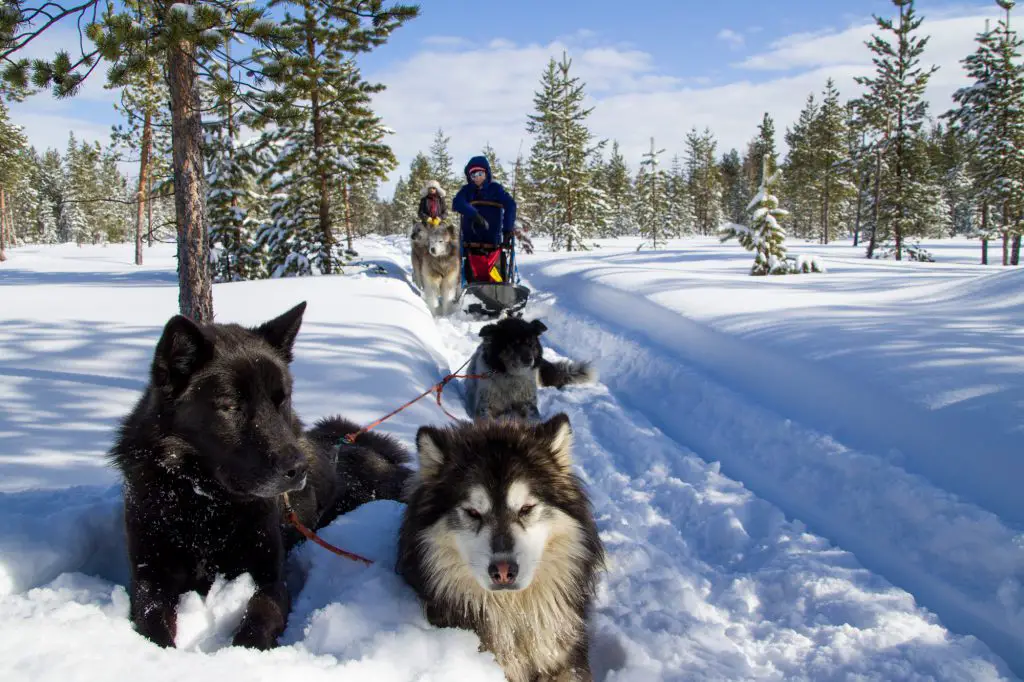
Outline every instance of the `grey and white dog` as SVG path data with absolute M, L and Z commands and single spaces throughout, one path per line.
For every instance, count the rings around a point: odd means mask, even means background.
M 509 317 L 483 327 L 479 332 L 483 340 L 469 362 L 468 373 L 487 376 L 483 379 L 466 380 L 467 411 L 474 420 L 510 417 L 534 421 L 539 420 L 540 415 L 537 403 L 538 387 L 555 387 L 560 389 L 568 385 L 594 382 L 597 374 L 588 363 L 568 361 L 551 362 L 543 358 L 540 336 L 547 328 L 540 320 L 526 321 L 519 318 Z
M 433 227 L 417 225 L 411 235 L 413 279 L 429 309 L 434 316 L 453 313 L 458 292 L 459 270 L 459 248 L 457 227 L 453 225 L 444 225 Z

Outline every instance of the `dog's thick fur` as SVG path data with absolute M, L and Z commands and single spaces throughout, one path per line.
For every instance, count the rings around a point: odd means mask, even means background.
M 422 427 L 417 435 L 420 472 L 411 480 L 409 499 L 400 531 L 397 570 L 421 598 L 428 621 L 436 626 L 469 629 L 479 634 L 482 648 L 493 653 L 510 682 L 532 682 L 540 680 L 591 681 L 586 623 L 604 553 L 583 483 L 572 473 L 571 455 L 572 433 L 568 417 L 561 413 L 545 423 L 530 423 L 514 420 L 468 423 L 445 429 Z
M 413 280 L 422 293 L 422 297 L 433 315 L 447 315 L 453 312 L 458 292 L 459 278 L 459 247 L 457 227 L 453 225 L 442 225 L 437 227 L 421 226 L 417 225 L 411 236 Z
M 339 416 L 322 420 L 307 433 L 292 407 L 291 351 L 306 307 L 304 303 L 253 330 L 232 324 L 197 325 L 179 315 L 168 321 L 154 353 L 148 387 L 122 425 L 109 457 L 122 474 L 128 551 L 131 571 L 130 614 L 136 630 L 160 646 L 174 646 L 179 595 L 192 590 L 205 594 L 218 573 L 230 578 L 248 572 L 257 584 L 233 643 L 263 649 L 274 647 L 286 624 L 290 603 L 284 580 L 285 554 L 300 537 L 294 529 L 284 527 L 282 495 L 287 492 L 293 507 L 306 527 L 319 528 L 340 514 L 374 498 L 397 499 L 411 471 L 404 466 L 409 456 L 396 440 L 374 433 L 362 435 L 357 445 L 337 444 L 342 436 L 359 428 Z
M 532 420 L 540 419 L 537 401 L 538 386 L 562 388 L 571 384 L 594 382 L 597 374 L 587 362 L 562 361 L 553 363 L 543 358 L 540 336 L 547 328 L 539 319 L 528 322 L 516 317 L 510 317 L 485 326 L 480 330 L 481 342 L 470 361 L 468 372 L 475 375 L 487 375 L 486 379 L 468 380 L 466 384 L 467 410 L 474 419 L 490 419 L 508 417 Z

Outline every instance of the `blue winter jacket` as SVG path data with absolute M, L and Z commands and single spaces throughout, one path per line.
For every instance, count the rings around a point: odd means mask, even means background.
M 513 233 L 516 215 L 516 202 L 500 184 L 492 180 L 491 168 L 485 156 L 474 156 L 467 164 L 464 170 L 467 182 L 457 193 L 452 202 L 452 209 L 461 214 L 461 233 L 463 242 L 478 242 L 496 244 L 502 242 L 502 236 Z M 469 169 L 478 165 L 486 170 L 486 181 L 478 188 L 469 178 Z M 475 217 L 479 214 L 489 223 L 486 229 L 475 223 Z

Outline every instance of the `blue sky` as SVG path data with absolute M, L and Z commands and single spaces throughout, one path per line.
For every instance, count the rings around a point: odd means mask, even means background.
M 710 126 L 720 140 L 719 152 L 745 145 L 766 110 L 775 117 L 779 134 L 794 120 L 807 95 L 834 77 L 844 97 L 858 94 L 853 77 L 871 72 L 870 54 L 863 44 L 873 29 L 871 13 L 893 14 L 892 0 L 732 0 L 725 2 L 650 0 L 638 4 L 640 12 L 621 2 L 519 0 L 515 2 L 467 2 L 463 0 L 425 0 L 421 16 L 397 31 L 388 44 L 359 59 L 365 75 L 388 86 L 375 102 L 379 113 L 395 132 L 390 141 L 401 164 L 384 191 L 440 127 L 449 135 L 458 165 L 489 142 L 503 159 L 512 160 L 519 149 L 528 154 L 530 140 L 524 129 L 539 76 L 548 58 L 568 51 L 594 105 L 590 128 L 600 137 L 618 139 L 634 167 L 653 135 L 667 151 L 665 161 L 682 150 L 686 132 L 692 127 Z M 917 11 L 925 16 L 924 30 L 934 35 L 925 60 L 941 66 L 927 95 L 936 114 L 948 108 L 952 91 L 965 83 L 958 61 L 973 49 L 973 36 L 997 11 L 994 0 L 917 0 Z M 13 119 L 24 126 L 34 145 L 64 147 L 69 129 L 85 139 L 106 139 L 117 117 L 111 105 L 114 96 L 97 78 L 73 101 L 55 102 L 45 94 L 12 106 Z M 41 52 L 69 39 L 58 32 L 36 47 Z

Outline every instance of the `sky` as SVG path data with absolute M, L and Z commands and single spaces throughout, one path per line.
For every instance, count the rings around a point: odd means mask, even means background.
M 718 152 L 744 148 L 766 111 L 776 120 L 777 144 L 784 151 L 783 132 L 796 118 L 810 92 L 819 93 L 828 77 L 834 78 L 844 99 L 860 93 L 853 77 L 872 73 L 871 55 L 864 44 L 875 27 L 871 14 L 894 15 L 893 0 L 730 0 L 727 4 L 690 0 L 648 0 L 635 12 L 624 2 L 565 0 L 518 0 L 514 2 L 467 2 L 463 0 L 424 0 L 420 16 L 395 32 L 388 43 L 358 60 L 366 78 L 387 86 L 375 99 L 375 109 L 394 133 L 389 140 L 400 163 L 381 191 L 386 197 L 417 151 L 426 151 L 437 129 L 444 129 L 459 172 L 468 158 L 489 143 L 504 162 L 512 162 L 519 151 L 528 156 L 531 140 L 524 127 L 547 59 L 567 53 L 573 61 L 573 72 L 584 81 L 592 113 L 588 122 L 597 139 L 616 139 L 634 170 L 653 135 L 667 165 L 674 154 L 683 154 L 686 133 L 693 127 L 710 127 L 719 140 Z M 999 12 L 993 0 L 917 0 L 915 9 L 924 17 L 923 32 L 932 36 L 923 61 L 940 66 L 926 95 L 935 116 L 950 108 L 952 92 L 967 82 L 958 61 L 974 50 L 974 35 Z M 11 106 L 12 116 L 36 146 L 65 148 L 69 131 L 84 139 L 107 141 L 111 126 L 120 120 L 112 105 L 117 94 L 103 87 L 102 78 L 93 78 L 75 99 L 55 102 L 46 92 Z M 34 57 L 74 38 L 69 30 L 61 30 L 33 43 Z

